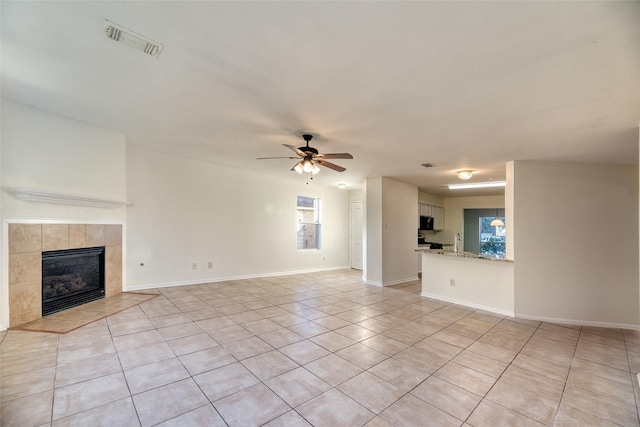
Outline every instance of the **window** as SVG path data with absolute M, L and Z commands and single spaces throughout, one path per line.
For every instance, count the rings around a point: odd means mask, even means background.
M 506 255 L 505 228 L 504 226 L 491 226 L 490 223 L 497 217 L 493 216 L 489 217 L 480 216 L 479 221 L 479 227 L 480 253 L 504 257 Z M 503 217 L 499 217 L 504 223 L 506 219 Z
M 464 226 L 463 230 L 464 242 L 464 251 L 475 253 L 479 253 L 496 257 L 502 257 L 506 256 L 506 239 L 504 226 L 490 226 L 491 222 L 498 216 L 505 223 L 504 208 L 464 208 Z
M 320 249 L 321 226 L 320 221 L 320 198 L 297 196 L 297 249 Z

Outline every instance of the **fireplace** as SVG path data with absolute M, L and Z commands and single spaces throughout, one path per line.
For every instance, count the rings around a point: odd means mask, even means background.
M 105 297 L 105 246 L 95 247 L 49 251 L 42 252 L 42 317 L 51 314 L 92 301 Z

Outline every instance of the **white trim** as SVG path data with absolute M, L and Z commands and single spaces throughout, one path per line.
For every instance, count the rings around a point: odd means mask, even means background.
M 586 326 L 621 329 L 640 330 L 640 325 L 617 323 L 582 320 L 577 320 L 569 319 L 527 315 L 522 314 L 518 314 L 514 317 L 521 319 L 539 321 L 550 323 L 562 324 L 578 326 Z
M 409 278 L 407 278 L 401 279 L 389 282 L 384 282 L 383 286 L 390 286 L 402 283 L 410 282 L 419 280 L 417 276 L 417 275 Z
M 33 218 L 5 218 L 2 220 L 10 224 L 91 224 L 96 224 L 100 225 L 102 224 L 109 225 L 121 225 L 124 227 L 125 222 L 121 220 L 83 220 L 60 218 L 49 219 Z M 123 232 L 124 235 L 124 228 Z
M 604 322 L 582 320 L 577 320 L 539 316 L 516 314 L 506 310 L 501 310 L 477 304 L 470 303 L 452 298 L 449 298 L 422 292 L 420 296 L 452 303 L 472 308 L 480 309 L 491 312 L 503 315 L 520 319 L 538 321 L 550 323 L 571 325 L 578 326 L 589 326 L 607 328 L 625 329 L 636 330 L 640 330 L 640 325 Z
M 419 280 L 419 279 L 416 275 L 415 277 L 396 280 L 395 281 L 387 282 L 368 281 L 364 280 L 366 284 L 367 284 L 380 287 L 390 286 L 402 283 Z
M 365 284 L 379 287 L 383 287 L 384 286 L 381 282 L 373 281 L 369 281 L 365 280 Z
M 220 277 L 196 279 L 192 280 L 168 282 L 152 284 L 146 284 L 130 286 L 127 286 L 126 291 L 131 291 L 178 286 L 202 284 L 238 280 L 254 279 L 259 278 L 281 276 L 328 271 L 350 269 L 348 266 L 341 266 L 337 267 L 332 267 L 316 269 L 303 270 L 280 272 L 267 273 L 247 275 Z
M 10 323 L 9 304 L 9 270 L 8 266 L 9 262 L 8 239 L 8 231 L 9 225 L 7 221 L 3 220 L 1 225 L 2 227 L 2 240 L 0 243 L 2 246 L 0 264 L 0 331 L 7 329 Z
M 114 209 L 128 205 L 126 201 L 118 201 L 112 200 L 91 198 L 79 196 L 54 193 L 44 191 L 21 188 L 10 188 L 8 191 L 11 195 L 20 200 L 30 202 L 50 203 L 57 204 L 91 207 Z
M 470 303 L 466 301 L 441 296 L 422 292 L 420 296 L 437 300 L 439 300 L 463 306 L 482 310 L 506 316 L 512 317 L 516 317 L 514 312 L 506 310 L 497 309 L 492 307 L 486 306 L 479 304 Z

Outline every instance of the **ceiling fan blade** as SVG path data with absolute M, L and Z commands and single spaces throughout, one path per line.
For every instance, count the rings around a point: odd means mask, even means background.
M 297 159 L 297 157 L 263 157 L 259 158 L 255 158 L 258 160 L 269 159 Z
M 306 155 L 303 151 L 299 150 L 298 148 L 291 145 L 286 144 L 282 144 L 286 147 L 290 149 L 300 156 L 303 157 L 307 156 Z
M 322 159 L 318 159 L 317 158 L 316 163 L 334 170 L 338 172 L 342 172 L 346 170 L 346 169 L 338 165 L 329 162 Z
M 322 154 L 318 155 L 319 158 L 328 159 L 353 159 L 352 155 L 348 153 L 324 153 L 326 154 Z

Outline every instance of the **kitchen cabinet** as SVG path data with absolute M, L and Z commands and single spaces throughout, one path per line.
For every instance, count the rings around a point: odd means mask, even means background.
M 419 216 L 425 216 L 434 218 L 434 223 L 433 230 L 444 230 L 444 211 L 442 207 L 434 206 L 426 204 L 419 203 Z
M 442 207 L 432 206 L 432 215 L 431 215 L 434 219 L 434 230 L 443 230 L 444 228 L 444 210 Z

